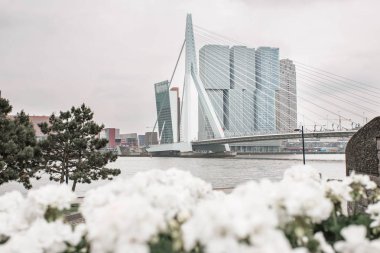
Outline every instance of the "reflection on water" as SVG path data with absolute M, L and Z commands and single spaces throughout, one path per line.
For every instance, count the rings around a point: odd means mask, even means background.
M 118 168 L 122 169 L 120 177 L 129 177 L 138 172 L 151 169 L 161 169 L 176 168 L 182 170 L 186 170 L 212 184 L 214 188 L 231 188 L 241 183 L 251 180 L 259 180 L 263 178 L 267 178 L 273 180 L 280 180 L 284 170 L 294 165 L 302 165 L 302 155 L 268 155 L 240 156 L 237 158 L 228 158 L 224 159 L 218 158 L 214 159 L 210 158 L 177 158 L 155 157 L 151 158 L 147 157 L 121 157 L 115 162 L 110 164 L 109 167 Z M 345 166 L 344 155 L 327 155 L 329 154 L 319 155 L 311 154 L 306 156 L 306 163 L 312 166 L 320 171 L 324 178 L 342 178 L 345 174 Z M 77 193 L 81 197 L 85 192 L 91 188 L 107 183 L 109 181 L 97 181 L 90 184 L 81 184 L 77 185 Z M 11 183 L 0 186 L 0 194 L 12 190 L 18 190 L 24 193 L 27 191 L 20 184 L 14 183 Z M 57 183 L 48 181 L 48 178 L 42 178 L 40 181 L 33 181 L 34 188 L 49 183 Z

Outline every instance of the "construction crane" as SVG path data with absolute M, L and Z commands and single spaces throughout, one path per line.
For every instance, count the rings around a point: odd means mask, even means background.
M 327 131 L 331 129 L 328 129 L 329 123 L 330 120 L 333 121 L 338 121 L 338 122 L 337 126 L 334 122 L 332 122 L 331 126 L 333 128 L 330 130 L 334 131 L 335 129 L 335 124 L 336 126 L 336 130 L 342 131 L 343 129 L 346 130 L 350 130 L 342 125 L 342 122 L 350 122 L 351 124 L 351 130 L 360 128 L 360 124 L 357 123 L 348 118 L 342 116 L 338 114 L 338 118 L 335 118 L 329 119 L 327 114 L 327 118 L 325 119 L 320 119 L 322 120 L 326 120 L 326 129 Z

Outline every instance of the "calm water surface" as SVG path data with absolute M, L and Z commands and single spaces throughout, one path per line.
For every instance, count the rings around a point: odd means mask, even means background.
M 161 169 L 176 168 L 182 170 L 190 171 L 193 175 L 197 176 L 212 184 L 214 188 L 232 188 L 237 185 L 250 180 L 259 180 L 263 178 L 267 178 L 273 180 L 281 180 L 284 170 L 294 165 L 302 165 L 302 155 L 262 155 L 248 156 L 249 155 L 235 158 L 220 158 L 216 159 L 206 158 L 175 158 L 155 157 L 151 158 L 147 157 L 120 157 L 116 162 L 111 163 L 109 167 L 118 168 L 122 169 L 120 177 L 129 177 L 138 172 L 153 169 Z M 316 155 L 306 155 L 306 164 L 314 167 L 322 174 L 323 178 L 342 178 L 345 174 L 345 166 L 344 155 L 328 155 L 330 154 Z M 81 184 L 77 185 L 77 192 L 80 197 L 88 190 L 95 187 L 106 183 L 110 181 L 98 181 L 91 184 Z M 17 190 L 26 193 L 26 191 L 20 184 L 14 183 L 11 183 L 0 186 L 0 195 L 8 191 Z M 34 188 L 50 183 L 54 183 L 43 177 L 41 180 L 33 181 Z

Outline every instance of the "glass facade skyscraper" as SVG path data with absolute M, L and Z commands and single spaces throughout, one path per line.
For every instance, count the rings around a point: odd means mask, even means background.
M 228 102 L 228 90 L 230 87 L 230 78 L 229 74 L 230 62 L 230 51 L 229 46 L 219 45 L 204 45 L 199 52 L 199 70 L 200 78 L 205 88 L 218 119 L 223 128 L 226 129 L 228 114 L 227 108 L 225 106 Z M 198 111 L 199 118 L 198 122 L 199 128 L 198 139 L 210 139 L 214 138 L 209 121 L 205 114 L 205 110 L 199 102 Z
M 230 77 L 229 106 L 229 118 L 228 125 L 229 127 L 226 135 L 233 135 L 252 134 L 254 131 L 254 104 L 255 98 L 254 93 L 256 89 L 255 74 L 255 48 L 248 48 L 244 46 L 233 46 L 230 50 Z
M 255 119 L 254 115 L 255 107 L 255 92 L 256 88 L 255 69 L 255 49 L 242 46 L 235 46 L 231 47 L 222 45 L 206 45 L 200 49 L 200 70 L 199 68 L 200 77 L 214 108 L 220 122 L 223 127 L 225 136 L 238 136 L 244 134 L 252 134 L 255 130 Z M 213 134 L 207 120 L 203 114 L 203 108 L 199 105 L 199 139 L 209 139 L 213 138 Z
M 263 47 L 259 47 L 256 51 L 256 57 L 255 61 L 256 67 L 256 86 L 257 88 L 255 92 L 255 128 L 256 132 L 261 133 L 273 132 L 276 131 L 276 90 L 278 90 L 279 84 L 280 65 L 279 60 L 279 48 Z
M 157 108 L 157 121 L 159 133 L 159 140 L 160 144 L 173 143 L 174 138 L 173 137 L 172 115 L 170 103 L 169 86 L 169 81 L 164 81 L 155 84 L 156 110 Z
M 244 46 L 206 45 L 199 50 L 199 75 L 218 119 L 223 129 L 225 136 L 235 136 L 270 133 L 280 130 L 290 131 L 297 124 L 296 105 L 295 68 L 293 63 L 289 60 L 282 60 L 281 65 L 282 72 L 280 76 L 280 69 L 279 48 L 266 47 L 250 48 Z M 198 108 L 198 140 L 215 138 L 209 120 L 206 116 L 204 108 L 199 103 Z M 169 123 L 169 119 L 159 119 L 162 128 L 164 121 Z M 280 125 L 286 121 L 286 125 Z

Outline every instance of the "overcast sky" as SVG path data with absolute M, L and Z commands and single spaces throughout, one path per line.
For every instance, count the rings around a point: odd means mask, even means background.
M 96 120 L 108 127 L 120 128 L 122 132 L 144 132 L 154 124 L 156 114 L 153 83 L 170 78 L 184 35 L 186 13 L 192 13 L 194 24 L 243 42 L 251 47 L 266 46 L 279 47 L 281 58 L 290 58 L 372 85 L 380 86 L 380 0 L 151 0 L 0 0 L 0 87 L 3 96 L 11 100 L 15 112 L 23 109 L 31 115 L 48 115 L 84 102 L 94 110 Z M 176 77 L 175 82 L 179 83 L 184 77 Z

